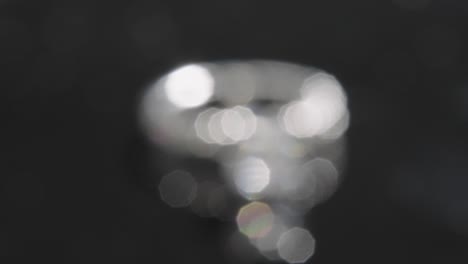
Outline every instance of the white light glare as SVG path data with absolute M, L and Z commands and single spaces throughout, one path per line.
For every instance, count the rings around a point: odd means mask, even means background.
M 214 79 L 209 70 L 199 65 L 192 64 L 190 65 L 184 66 L 172 72 L 168 75 L 164 86 L 166 94 L 170 102 L 180 108 L 192 108 L 200 106 L 207 102 L 212 97 L 214 90 Z

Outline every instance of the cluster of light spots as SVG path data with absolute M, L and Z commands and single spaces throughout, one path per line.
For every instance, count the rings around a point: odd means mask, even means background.
M 249 139 L 255 133 L 257 125 L 257 119 L 254 113 L 248 108 L 241 106 L 236 106 L 236 107 L 225 109 L 209 108 L 199 114 L 195 121 L 195 126 L 197 137 L 204 142 L 209 144 L 228 145 L 237 143 Z
M 177 208 L 189 206 L 195 198 L 197 191 L 197 183 L 191 174 L 185 171 L 177 170 L 163 176 L 158 186 L 160 194 L 162 200 L 172 207 Z
M 270 182 L 270 169 L 263 159 L 255 157 L 248 157 L 241 160 L 234 165 L 233 172 L 234 181 L 239 191 L 248 195 L 257 194 L 263 191 L 267 187 Z
M 208 63 L 186 65 L 171 72 L 155 84 L 144 99 L 144 120 L 148 126 L 147 130 L 154 142 L 172 152 L 188 158 L 194 157 L 210 159 L 221 166 L 224 178 L 229 184 L 224 185 L 204 175 L 202 180 L 198 185 L 188 172 L 177 171 L 164 176 L 159 187 L 161 198 L 172 207 L 190 206 L 193 212 L 200 216 L 231 220 L 237 212 L 236 220 L 239 232 L 246 236 L 242 243 L 249 242 L 265 257 L 272 260 L 282 259 L 290 263 L 299 263 L 307 261 L 314 252 L 315 241 L 307 230 L 292 226 L 303 226 L 304 215 L 314 206 L 332 195 L 339 182 L 339 169 L 344 153 L 344 134 L 348 128 L 350 119 L 346 96 L 339 82 L 333 76 L 318 70 L 291 64 L 265 61 Z M 239 209 L 230 195 L 239 195 L 252 202 Z M 186 166 L 196 166 L 199 170 L 198 164 L 188 162 Z M 257 202 L 262 198 L 269 203 Z
M 307 138 L 322 135 L 335 126 L 343 117 L 347 113 L 346 106 L 346 98 L 342 90 L 341 86 L 335 78 L 326 74 L 321 73 L 314 75 L 306 80 L 301 90 L 301 99 L 288 104 L 279 112 L 280 121 L 288 134 L 298 138 Z
M 273 226 L 275 217 L 269 205 L 261 202 L 253 202 L 246 205 L 239 210 L 236 220 L 239 230 L 250 239 L 255 239 L 263 237 L 268 234 L 271 230 Z
M 164 85 L 165 90 L 168 100 L 176 106 L 183 109 L 188 108 L 192 108 L 200 106 L 204 104 L 212 97 L 214 90 L 214 80 L 209 70 L 199 65 L 193 65 L 187 65 L 177 69 L 168 75 Z
M 314 254 L 315 250 L 315 240 L 308 230 L 299 227 L 295 227 L 285 232 L 281 235 L 277 244 L 277 248 L 279 256 L 284 260 L 289 263 L 304 263 Z
M 215 64 L 211 63 L 191 64 L 175 69 L 155 84 L 145 98 L 143 122 L 148 133 L 155 143 L 182 154 L 187 153 L 200 157 L 217 159 L 228 151 L 234 151 L 238 148 L 252 156 L 265 153 L 281 152 L 292 158 L 302 159 L 311 151 L 319 140 L 330 142 L 339 140 L 348 127 L 349 119 L 346 103 L 346 97 L 339 83 L 333 76 L 316 70 L 289 64 L 272 62 L 251 62 L 247 63 L 232 62 Z M 244 93 L 243 89 L 228 89 L 228 87 L 241 87 L 250 92 L 244 96 L 236 97 L 237 93 Z M 212 102 L 219 107 L 207 107 L 208 101 Z M 189 111 L 179 111 L 179 109 L 196 108 Z M 314 137 L 314 141 L 301 140 Z M 261 122 L 268 125 L 262 128 Z

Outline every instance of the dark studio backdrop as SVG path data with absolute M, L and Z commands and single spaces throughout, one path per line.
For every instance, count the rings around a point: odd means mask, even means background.
M 317 251 L 309 263 L 468 263 L 468 162 L 467 157 L 468 107 L 467 46 L 468 4 L 458 0 L 258 1 L 139 1 L 99 1 L 83 0 L 49 1 L 1 0 L 0 4 L 1 130 L 0 255 L 26 261 L 55 260 L 66 263 L 242 263 L 226 251 L 225 227 L 234 224 L 203 219 L 183 210 L 173 210 L 159 200 L 153 177 L 164 164 L 164 159 L 150 159 L 151 150 L 139 128 L 137 120 L 137 107 L 145 86 L 177 65 L 193 61 L 236 59 L 268 59 L 288 61 L 321 68 L 336 75 L 347 91 L 352 119 L 348 135 L 348 159 L 344 182 L 330 200 L 312 210 L 307 216 L 307 225 L 317 239 Z

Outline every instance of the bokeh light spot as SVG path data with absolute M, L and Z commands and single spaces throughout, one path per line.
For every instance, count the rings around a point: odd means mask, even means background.
M 298 138 L 302 138 L 315 136 L 321 128 L 322 119 L 321 110 L 316 106 L 307 102 L 303 101 L 296 101 L 287 106 L 283 118 L 284 126 L 286 130 L 289 134 Z
M 236 163 L 234 170 L 234 180 L 237 187 L 241 192 L 249 194 L 254 194 L 259 193 L 267 187 L 270 181 L 270 169 L 263 159 L 253 157 L 248 157 Z
M 158 188 L 159 188 L 160 195 L 162 200 L 172 207 L 177 208 L 189 206 L 191 202 L 195 199 L 197 191 L 197 183 L 191 174 L 185 171 L 176 170 L 164 176 L 161 180 Z
M 223 112 L 223 115 L 221 119 L 221 123 L 222 129 L 225 135 L 231 139 L 235 141 L 238 141 L 242 139 L 246 125 L 245 122 L 242 117 L 239 113 L 233 110 L 228 109 Z
M 277 244 L 278 252 L 282 259 L 289 263 L 304 263 L 314 254 L 316 241 L 315 240 L 308 230 L 302 229 L 304 228 L 295 227 L 283 233 L 280 238 Z
M 263 237 L 269 233 L 273 226 L 275 217 L 269 205 L 261 202 L 252 202 L 245 206 L 240 209 L 236 219 L 238 227 L 241 233 L 242 233 L 251 239 L 259 238 Z
M 177 69 L 168 75 L 164 86 L 167 97 L 171 103 L 180 108 L 192 108 L 200 106 L 207 102 L 212 97 L 214 90 L 214 79 L 210 72 L 204 67 L 197 65 L 188 65 Z

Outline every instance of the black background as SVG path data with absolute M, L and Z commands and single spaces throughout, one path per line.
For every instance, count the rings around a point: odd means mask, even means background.
M 235 1 L 121 1 L 70 0 L 54 1 L 1 0 L 0 5 L 0 42 L 2 133 L 0 148 L 2 153 L 0 207 L 0 255 L 20 256 L 26 260 L 56 259 L 63 263 L 141 262 L 164 263 L 243 263 L 227 252 L 226 231 L 233 224 L 201 219 L 186 211 L 170 209 L 160 201 L 151 179 L 154 167 L 164 166 L 163 160 L 148 160 L 150 150 L 137 124 L 137 106 L 144 88 L 157 77 L 180 64 L 193 61 L 236 59 L 275 59 L 319 67 L 336 75 L 348 93 L 352 122 L 348 134 L 348 162 L 345 180 L 334 197 L 308 214 L 308 224 L 317 239 L 317 252 L 310 263 L 468 263 L 468 192 L 467 131 L 468 125 L 467 46 L 468 3 L 455 0 L 433 0 L 423 8 L 406 7 L 387 0 Z

